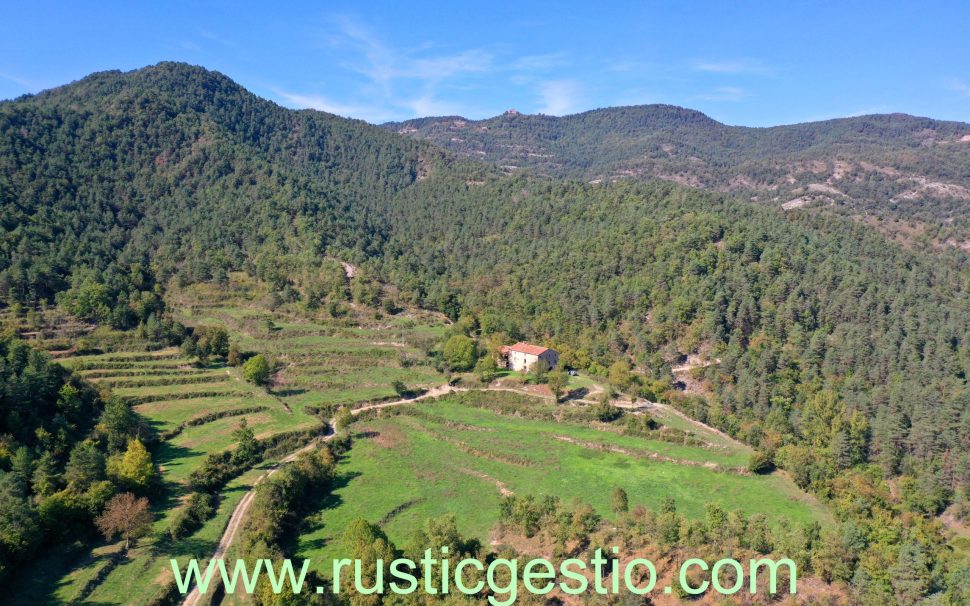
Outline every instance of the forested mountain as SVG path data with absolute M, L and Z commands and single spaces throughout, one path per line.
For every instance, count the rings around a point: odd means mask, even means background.
M 789 208 L 804 206 L 833 207 L 852 214 L 874 213 L 881 216 L 927 222 L 931 226 L 930 237 L 959 244 L 966 239 L 966 219 L 970 211 L 970 125 L 898 114 L 865 116 L 766 128 L 753 128 L 724 125 L 699 112 L 667 105 L 649 105 L 601 109 L 562 117 L 520 114 L 514 111 L 478 122 L 459 117 L 426 118 L 383 125 L 390 130 L 429 141 L 455 152 L 506 167 L 532 170 L 544 174 L 599 182 L 625 178 L 661 178 L 688 185 L 741 194 L 764 203 Z M 955 232 L 946 229 L 954 222 L 964 228 Z
M 180 64 L 162 64 L 131 73 L 98 73 L 75 84 L 0 105 L 0 302 L 24 305 L 53 300 L 83 318 L 129 328 L 160 312 L 168 281 L 223 281 L 228 270 L 244 270 L 313 305 L 322 297 L 315 283 L 323 260 L 331 256 L 361 264 L 360 279 L 379 278 L 416 304 L 476 320 L 483 333 L 555 343 L 570 363 L 593 371 L 627 359 L 652 378 L 670 381 L 668 362 L 677 354 L 702 351 L 719 361 L 703 371 L 709 399 L 683 399 L 684 409 L 762 449 L 793 474 L 797 482 L 832 500 L 840 519 L 868 520 L 850 547 L 861 554 L 868 543 L 895 546 L 869 552 L 869 571 L 886 570 L 903 541 L 927 541 L 923 530 L 893 526 L 873 512 L 887 506 L 870 486 L 886 478 L 896 483 L 894 506 L 930 518 L 953 502 L 965 502 L 970 468 L 970 263 L 959 249 L 933 256 L 905 249 L 864 226 L 836 215 L 795 208 L 784 213 L 724 195 L 662 182 L 581 183 L 530 175 L 508 175 L 383 129 L 313 111 L 290 111 L 255 97 L 219 74 Z M 728 128 L 694 112 L 663 107 L 596 112 L 566 119 L 506 116 L 475 126 L 416 121 L 420 133 L 458 128 L 491 159 L 552 153 L 552 158 L 529 161 L 551 173 L 609 180 L 615 163 L 638 157 L 636 171 L 707 169 L 699 184 L 725 186 L 739 173 L 769 185 L 783 182 L 795 158 L 836 170 L 831 149 L 877 167 L 836 181 L 845 191 L 897 191 L 906 180 L 882 178 L 891 170 L 954 183 L 968 180 L 968 126 L 889 115 L 765 130 Z M 625 140 L 616 133 L 646 133 Z
M 101 72 L 65 87 L 0 105 L 0 222 L 4 231 L 0 249 L 0 297 L 25 303 L 48 299 L 73 284 L 79 289 L 93 281 L 106 288 L 86 288 L 79 314 L 95 319 L 118 297 L 139 296 L 178 271 L 185 281 L 209 279 L 282 250 L 318 255 L 330 249 L 349 256 L 379 252 L 383 233 L 365 210 L 413 182 L 436 153 L 426 144 L 410 141 L 370 126 L 313 111 L 293 112 L 257 98 L 221 75 L 181 64 L 166 63 L 125 74 Z

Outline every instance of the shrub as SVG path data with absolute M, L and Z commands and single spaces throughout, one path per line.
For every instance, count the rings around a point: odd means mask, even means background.
M 760 451 L 756 451 L 751 457 L 748 464 L 748 470 L 753 473 L 758 474 L 764 474 L 769 473 L 774 470 L 775 467 L 773 462 L 768 455 Z
M 605 402 L 595 405 L 593 411 L 595 416 L 600 422 L 608 423 L 617 420 L 623 416 L 623 410 L 611 404 Z
M 242 356 L 241 352 L 237 343 L 232 342 L 229 347 L 227 357 L 227 363 L 231 366 L 239 366 L 242 362 Z
M 265 355 L 259 354 L 249 359 L 244 363 L 242 372 L 245 380 L 257 385 L 263 385 L 268 381 L 270 373 L 270 367 Z
M 195 491 L 191 496 L 186 507 L 177 511 L 170 522 L 169 531 L 170 536 L 174 540 L 190 535 L 201 527 L 215 512 L 215 495 Z
M 497 376 L 499 368 L 493 357 L 491 355 L 487 355 L 476 362 L 475 371 L 478 375 L 481 382 L 486 385 L 492 382 Z

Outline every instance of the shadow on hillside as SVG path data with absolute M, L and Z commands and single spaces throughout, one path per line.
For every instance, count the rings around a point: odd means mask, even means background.
M 288 388 L 286 389 L 273 390 L 271 393 L 278 397 L 288 397 L 302 395 L 309 392 L 309 390 L 302 388 Z
M 590 391 L 587 387 L 582 387 L 569 391 L 562 399 L 563 402 L 575 400 L 580 400 L 585 398 L 589 395 Z
M 168 442 L 162 442 L 155 449 L 156 458 L 155 462 L 159 465 L 170 465 L 175 461 L 188 457 L 204 454 L 203 451 L 183 446 L 179 446 Z
M 346 472 L 334 478 L 329 491 L 315 506 L 314 514 L 319 514 L 325 511 L 334 509 L 340 506 L 345 501 L 334 492 L 349 485 L 352 480 L 362 475 L 360 472 Z M 287 542 L 290 552 L 296 552 L 296 536 L 308 534 L 325 528 L 327 515 L 311 515 L 305 521 L 301 528 L 299 533 L 295 533 Z M 300 551 L 315 550 L 319 549 L 327 544 L 327 540 L 323 538 L 317 538 L 305 542 L 300 545 Z

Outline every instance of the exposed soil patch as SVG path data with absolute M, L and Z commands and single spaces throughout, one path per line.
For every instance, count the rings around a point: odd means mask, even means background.
M 405 443 L 406 439 L 400 428 L 394 425 L 389 425 L 386 427 L 382 427 L 381 431 L 371 432 L 375 435 L 370 436 L 374 443 L 379 446 L 386 449 L 393 449 Z
M 502 496 L 509 496 L 515 493 L 509 489 L 505 483 L 482 472 L 466 468 L 460 468 L 459 471 L 479 478 L 495 484 Z

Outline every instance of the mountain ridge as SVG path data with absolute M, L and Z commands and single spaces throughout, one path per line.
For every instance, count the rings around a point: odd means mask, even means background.
M 529 113 L 513 109 L 495 115 L 477 119 L 464 116 L 460 114 L 434 115 L 373 123 L 383 128 L 403 127 L 410 124 L 449 120 L 460 120 L 473 123 L 487 122 L 513 116 L 528 118 L 540 118 L 558 121 L 595 114 L 626 110 L 658 109 L 663 108 L 682 112 L 687 115 L 696 114 L 699 119 L 732 129 L 760 130 L 761 131 L 830 123 L 871 119 L 893 118 L 940 123 L 957 126 L 964 126 L 970 131 L 970 122 L 942 119 L 902 112 L 871 113 L 842 116 L 813 120 L 775 124 L 764 126 L 755 126 L 722 122 L 701 111 L 685 106 L 667 103 L 646 103 L 644 104 L 605 106 L 562 115 L 546 114 L 541 112 Z
M 893 113 L 868 115 L 768 127 L 752 127 L 725 125 L 696 110 L 662 104 L 597 109 L 561 117 L 507 113 L 478 121 L 455 117 L 426 118 L 382 124 L 383 128 L 434 143 L 448 150 L 504 167 L 508 171 L 525 170 L 556 177 L 598 182 L 622 179 L 662 178 L 687 185 L 737 194 L 759 202 L 788 209 L 807 206 L 830 208 L 852 215 L 873 215 L 887 219 L 901 219 L 932 226 L 937 240 L 966 240 L 970 226 L 970 124 Z

